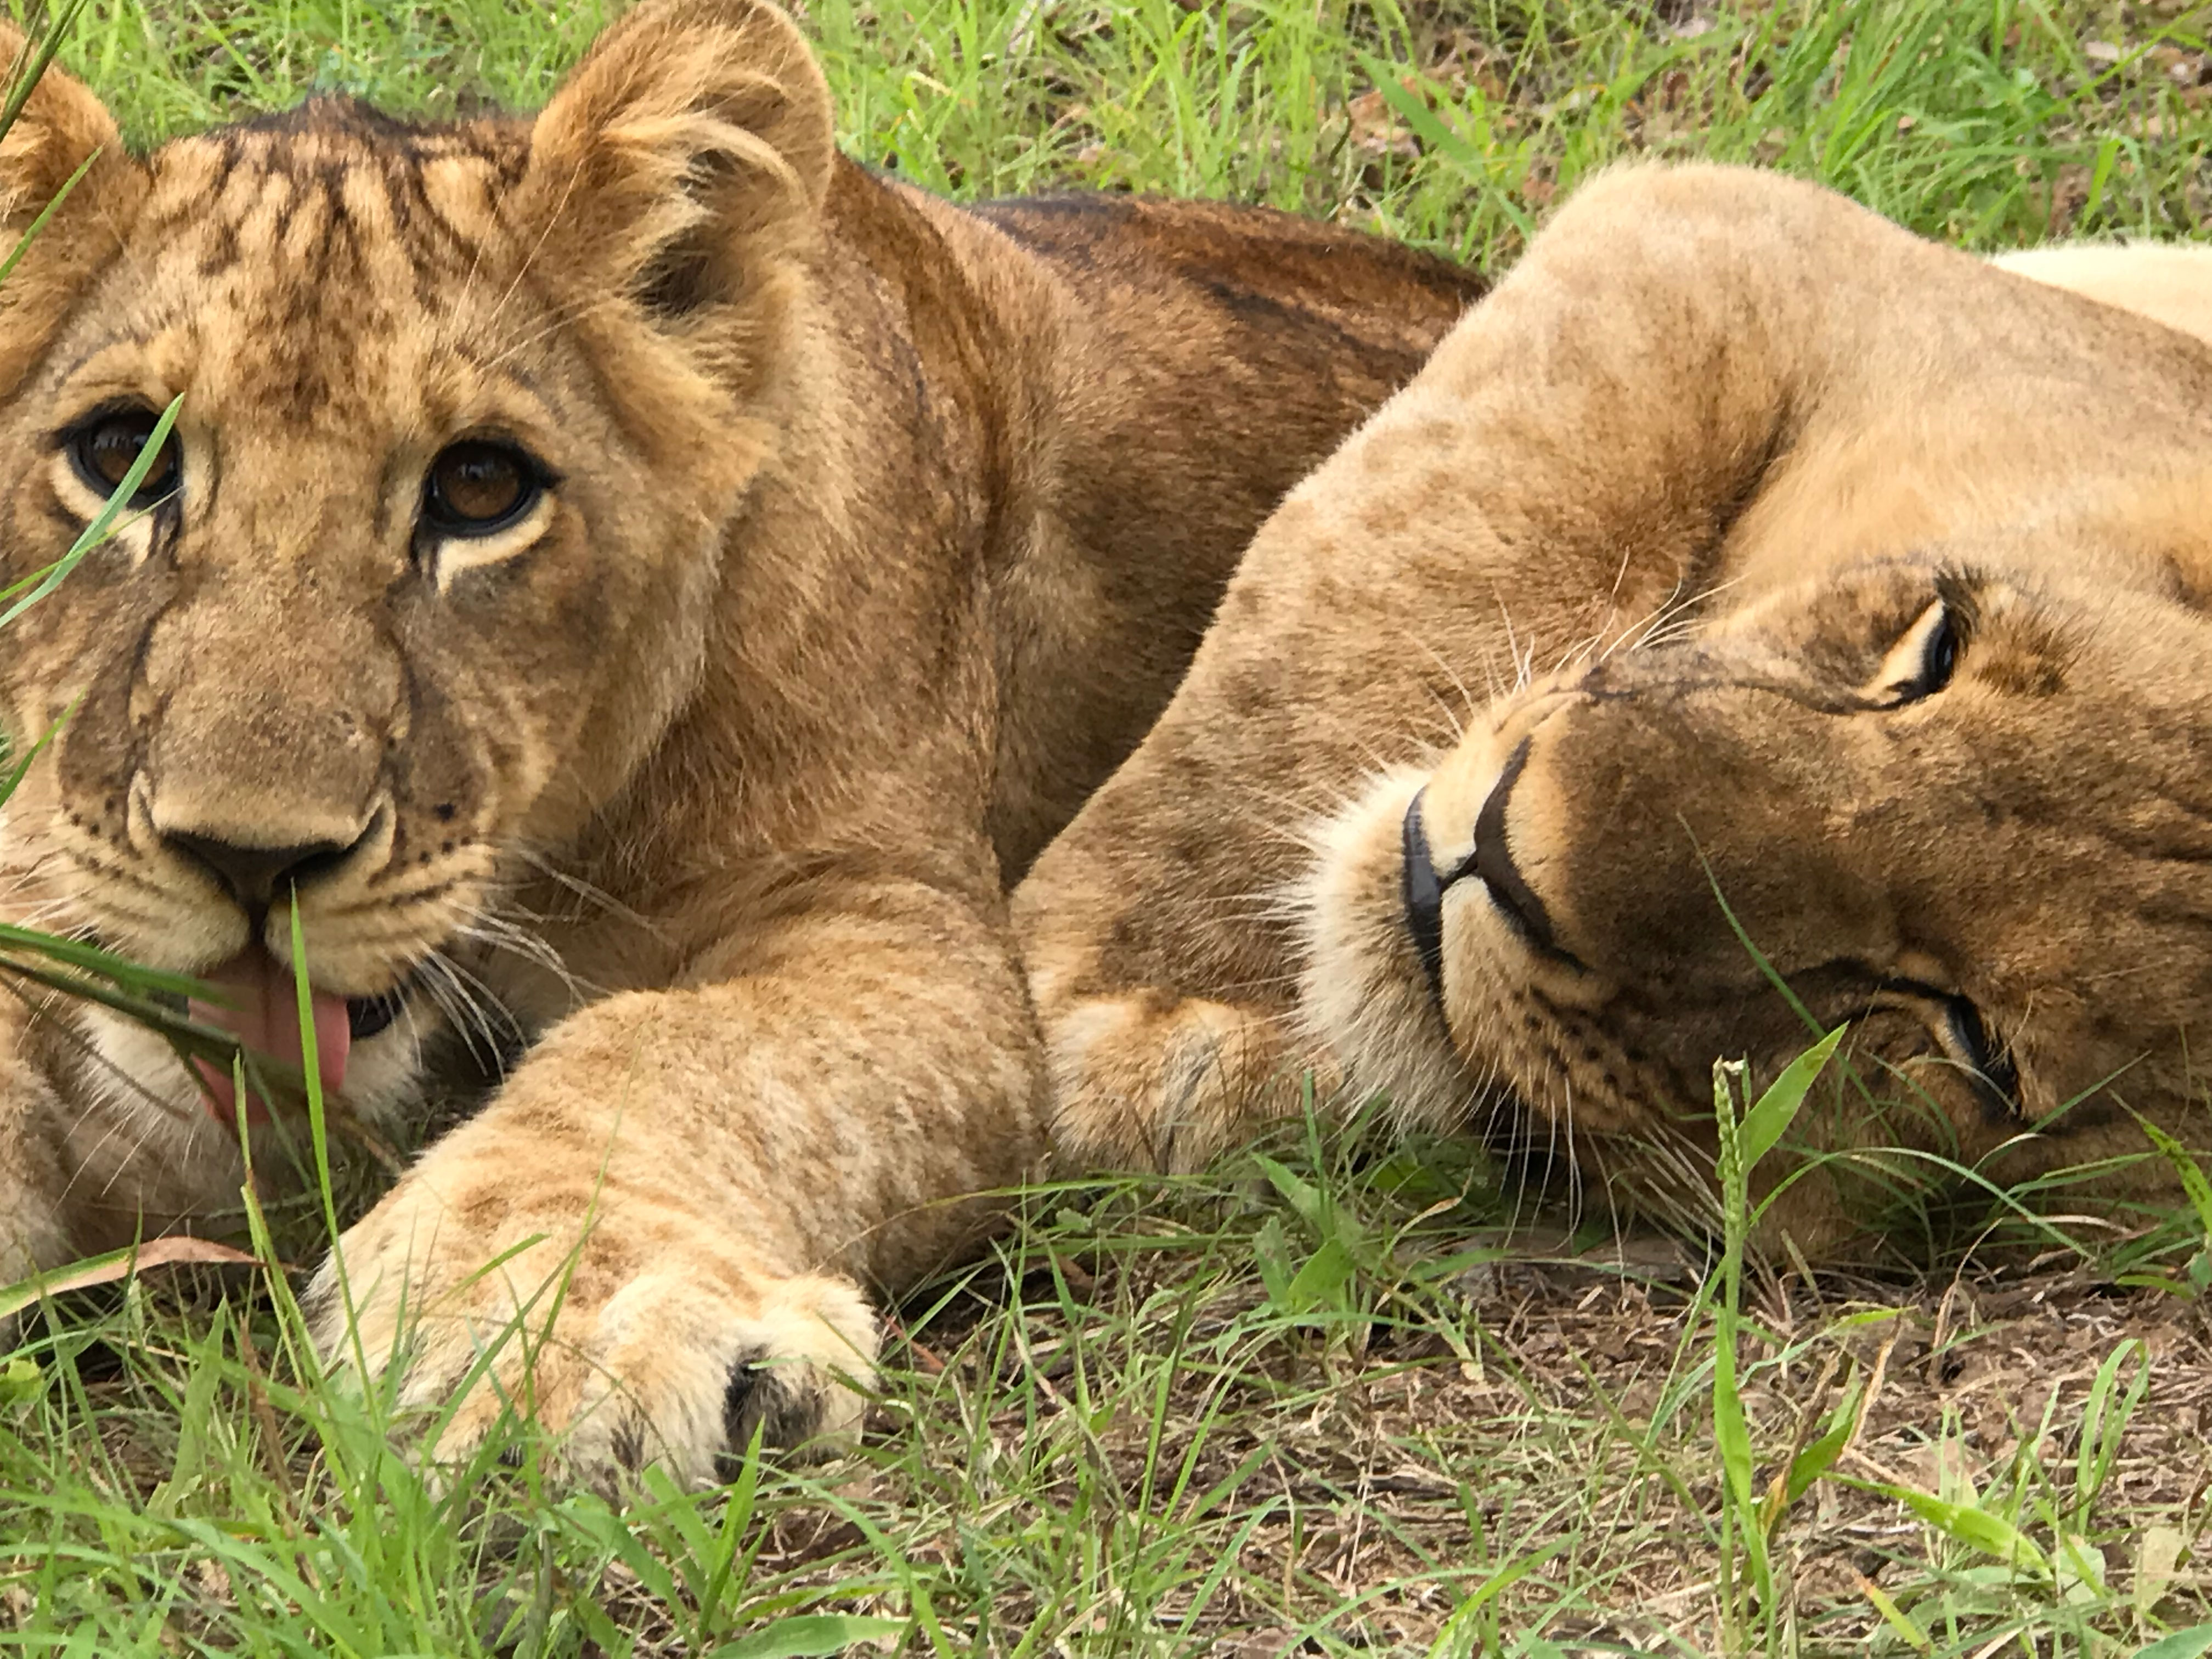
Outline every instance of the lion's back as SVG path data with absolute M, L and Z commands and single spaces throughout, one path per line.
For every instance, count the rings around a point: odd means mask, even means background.
M 1013 514 L 994 591 L 1000 698 L 992 835 L 1011 880 L 1134 746 L 1174 691 L 1251 536 L 1290 490 L 1407 380 L 1487 284 L 1477 270 L 1384 239 L 1260 208 L 1107 195 L 1066 195 L 955 206 L 848 167 L 837 222 L 877 272 L 898 272 L 905 310 L 944 357 L 965 355 L 964 380 L 995 405 Z M 945 319 L 962 314 L 990 319 L 952 343 Z

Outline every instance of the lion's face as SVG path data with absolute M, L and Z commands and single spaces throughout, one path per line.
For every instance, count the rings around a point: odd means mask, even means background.
M 2185 1038 L 2212 989 L 2212 786 L 2202 745 L 2212 722 L 2212 629 L 2191 610 L 2102 580 L 2093 549 L 2035 559 L 1996 546 L 1832 574 L 1752 599 L 1683 641 L 1620 652 L 1498 701 L 1433 772 L 1387 777 L 1337 827 L 1311 894 L 1306 1012 L 1358 1079 L 1432 1123 L 1462 1121 L 1487 1098 L 1507 1097 L 1538 1140 L 1595 1156 L 1650 1203 L 1681 1206 L 1709 1174 L 1713 1062 L 1746 1057 L 1757 1087 L 1826 1029 L 1849 1022 L 1858 1089 L 1834 1089 L 1808 1137 L 1827 1146 L 1917 1145 L 1972 1161 L 2042 1125 L 2051 1141 L 2114 1116 L 2112 1100 L 2171 1122 L 2191 1091 Z M 1906 1102 L 1905 1121 L 1866 1121 L 1881 1094 Z
M 623 787 L 697 680 L 724 533 L 774 438 L 793 276 L 830 159 L 826 105 L 802 44 L 780 15 L 672 4 L 611 33 L 540 118 L 418 131 L 342 102 L 185 140 L 88 178 L 69 232 L 109 238 L 103 258 L 32 278 L 0 332 L 17 378 L 0 396 L 0 571 L 18 582 L 64 556 L 175 398 L 181 410 L 120 532 L 9 630 L 0 661 L 0 717 L 18 754 L 52 734 L 9 809 L 10 863 L 29 872 L 40 915 L 153 965 L 246 981 L 288 958 L 295 892 L 319 1004 L 347 1013 L 357 1096 L 398 1087 L 404 1036 L 385 1036 L 440 951 L 477 931 L 515 851 L 563 842 Z M 50 175 L 105 118 L 83 88 L 57 79 L 40 90 L 21 149 Z

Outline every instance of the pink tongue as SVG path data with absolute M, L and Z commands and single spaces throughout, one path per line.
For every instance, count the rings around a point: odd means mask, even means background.
M 201 977 L 226 994 L 227 1006 L 193 1000 L 189 1004 L 190 1018 L 231 1032 L 250 1050 L 300 1071 L 305 1065 L 294 973 L 256 945 Z M 327 1095 L 342 1088 L 352 1037 L 345 1000 L 331 994 L 317 992 L 310 996 L 320 1084 Z M 199 1059 L 192 1062 L 210 1115 L 221 1124 L 236 1121 L 235 1087 L 231 1073 Z M 266 1121 L 266 1104 L 248 1088 L 247 1115 L 250 1121 Z

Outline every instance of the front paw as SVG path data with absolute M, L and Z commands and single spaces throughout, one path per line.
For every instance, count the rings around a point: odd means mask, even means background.
M 733 1246 L 734 1217 L 717 1224 L 657 1194 L 616 1190 L 589 1171 L 563 1181 L 544 1151 L 472 1146 L 466 1130 L 432 1152 L 371 1214 L 347 1232 L 310 1290 L 317 1344 L 331 1364 L 392 1381 L 394 1404 L 426 1425 L 422 1450 L 434 1464 L 465 1462 L 510 1413 L 552 1431 L 556 1462 L 574 1480 L 610 1491 L 649 1463 L 686 1482 L 712 1481 L 759 1436 L 772 1449 L 835 1443 L 857 1431 L 878 1346 L 875 1322 L 857 1286 L 841 1277 L 771 1273 Z
M 1053 1138 L 1060 1158 L 1076 1167 L 1146 1167 L 1173 1173 L 1194 1171 L 1273 1118 L 1297 1110 L 1308 1077 L 1326 1094 L 1329 1080 L 1288 1048 L 1281 1023 L 1267 1012 L 1225 1002 L 1141 989 L 1115 995 L 1092 996 L 1046 1012 L 1048 1058 L 1053 1081 Z

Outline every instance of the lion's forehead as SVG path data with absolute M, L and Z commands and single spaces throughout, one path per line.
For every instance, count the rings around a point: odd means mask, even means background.
M 539 325 L 514 289 L 520 252 L 501 208 L 526 153 L 522 139 L 498 125 L 426 130 L 404 128 L 345 102 L 322 102 L 278 120 L 216 130 L 167 145 L 151 157 L 152 189 L 133 230 L 114 314 L 124 343 L 143 346 L 150 369 L 214 416 L 228 408 L 307 422 L 380 395 L 434 392 L 422 380 L 495 359 Z

